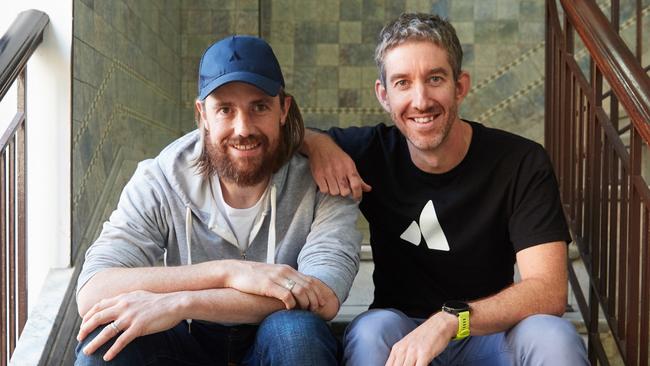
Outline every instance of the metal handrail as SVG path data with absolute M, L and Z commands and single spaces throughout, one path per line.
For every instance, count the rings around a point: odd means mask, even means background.
M 40 11 L 31 9 L 20 13 L 0 40 L 0 101 L 10 88 L 26 64 L 28 60 L 41 42 L 45 28 L 49 22 L 49 17 L 44 13 Z
M 560 0 L 564 16 L 560 18 L 555 0 L 547 0 L 545 141 L 559 180 L 562 199 L 572 233 L 588 276 L 589 286 L 582 288 L 573 263 L 569 267 L 569 279 L 588 332 L 589 357 L 592 364 L 609 365 L 609 357 L 620 358 L 625 364 L 648 366 L 650 362 L 648 347 L 650 335 L 650 190 L 642 169 L 648 162 L 642 151 L 650 145 L 650 78 L 617 33 L 618 1 L 612 0 L 612 25 L 607 20 L 594 0 Z M 577 33 L 589 52 L 589 71 L 583 70 L 578 62 L 575 44 Z M 619 101 L 631 122 L 627 138 L 629 146 L 621 139 L 619 121 Z M 619 355 L 607 353 L 600 326 L 601 319 L 605 322 Z M 604 78 L 612 92 L 607 94 Z M 640 12 L 637 0 L 637 23 Z
M 620 36 L 612 26 L 599 8 L 595 1 L 585 0 L 560 0 L 566 14 L 583 41 L 586 47 L 616 95 L 627 111 L 634 126 L 646 143 L 650 145 L 650 79 L 641 65 Z
M 48 16 L 42 12 L 34 10 L 27 10 L 19 14 L 0 41 L 0 101 L 6 96 L 9 89 L 15 84 L 17 88 L 16 113 L 6 129 L 0 132 L 0 287 L 0 322 L 2 326 L 0 332 L 0 365 L 5 366 L 9 362 L 27 320 L 27 289 L 26 196 L 26 116 L 25 105 L 26 91 L 25 86 L 27 62 L 43 39 L 43 33 L 49 21 Z

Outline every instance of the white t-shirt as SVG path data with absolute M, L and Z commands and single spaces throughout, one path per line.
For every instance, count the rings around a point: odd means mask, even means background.
M 228 205 L 224 200 L 220 182 L 218 178 L 212 180 L 214 195 L 217 208 L 224 216 L 237 240 L 237 244 L 241 251 L 246 251 L 249 245 L 250 235 L 255 219 L 261 210 L 263 198 L 267 195 L 268 187 L 257 202 L 251 207 L 242 209 L 234 208 Z

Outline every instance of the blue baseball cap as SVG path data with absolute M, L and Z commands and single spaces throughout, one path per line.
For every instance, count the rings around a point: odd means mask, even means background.
M 276 96 L 281 88 L 285 85 L 280 66 L 269 44 L 258 37 L 234 35 L 223 39 L 213 44 L 204 52 L 199 65 L 198 99 L 203 100 L 216 89 L 227 83 L 236 81 L 248 83 L 259 88 L 271 96 Z

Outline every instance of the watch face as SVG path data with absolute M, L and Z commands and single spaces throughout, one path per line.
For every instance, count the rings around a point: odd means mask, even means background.
M 457 311 L 455 312 L 467 311 L 470 309 L 469 305 L 465 302 L 459 301 L 446 301 L 443 306 L 452 310 Z

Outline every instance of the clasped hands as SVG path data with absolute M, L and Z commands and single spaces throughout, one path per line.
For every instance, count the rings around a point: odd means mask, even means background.
M 99 301 L 84 315 L 77 338 L 80 342 L 101 325 L 108 324 L 82 351 L 87 354 L 91 354 L 115 336 L 115 342 L 104 355 L 104 360 L 111 360 L 125 347 L 137 337 L 168 330 L 184 319 L 179 309 L 182 305 L 180 293 L 156 293 L 140 290 L 122 294 Z M 298 308 L 305 310 L 316 311 L 324 306 L 326 301 L 321 282 L 313 277 L 302 274 L 291 267 L 283 264 L 270 264 L 246 261 L 227 260 L 214 265 L 225 265 L 229 267 L 223 271 L 228 274 L 219 288 L 231 288 L 245 293 L 279 299 L 286 309 Z

